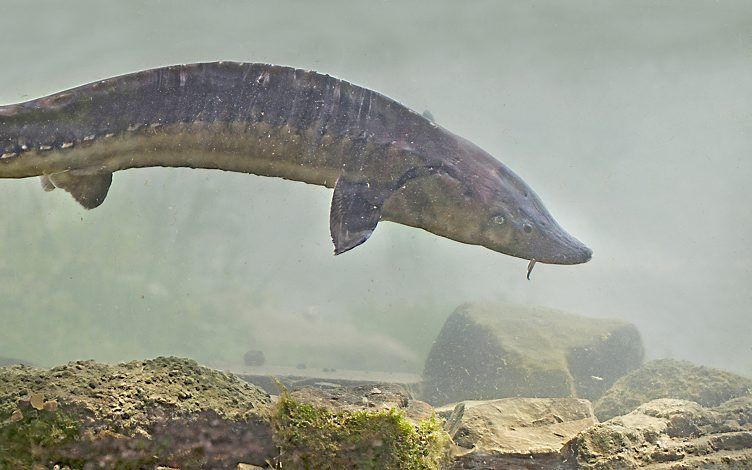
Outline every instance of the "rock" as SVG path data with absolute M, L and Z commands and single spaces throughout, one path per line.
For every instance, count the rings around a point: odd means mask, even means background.
M 447 320 L 432 348 L 424 367 L 423 398 L 434 406 L 465 400 L 491 399 L 507 397 L 574 397 L 596 399 L 620 377 L 642 364 L 644 352 L 639 334 L 633 325 L 619 321 L 588 318 L 546 309 L 496 304 L 467 304 L 458 308 Z
M 271 404 L 269 396 L 254 386 L 233 376 L 200 366 L 194 361 L 175 358 L 159 358 L 151 360 L 109 365 L 85 360 L 47 370 L 16 366 L 0 368 L 0 443 L 0 468 L 26 468 L 40 465 L 50 468 L 57 462 L 76 462 L 76 469 L 85 463 L 91 468 L 176 466 L 181 467 L 234 467 L 239 461 L 262 465 L 277 453 L 272 441 L 270 425 L 264 416 Z
M 627 415 L 616 417 L 590 428 L 579 435 L 567 445 L 565 453 L 583 469 L 641 468 L 645 467 L 666 469 L 725 468 L 752 468 L 752 397 L 744 397 L 731 400 L 715 408 L 705 408 L 694 402 L 674 399 L 657 399 L 642 405 Z
M 32 366 L 33 364 L 31 362 L 20 359 L 4 357 L 0 357 L 0 367 L 15 365 Z
M 694 401 L 705 407 L 717 406 L 729 399 L 749 395 L 752 391 L 752 380 L 726 371 L 695 365 L 685 361 L 663 359 L 649 362 L 636 370 L 618 380 L 594 405 L 596 416 L 602 421 L 621 415 L 627 414 L 642 404 L 658 398 L 673 398 Z
M 295 390 L 290 393 L 292 399 L 318 407 L 322 407 L 339 412 L 353 412 L 365 409 L 374 410 L 397 410 L 402 412 L 407 419 L 415 423 L 428 419 L 434 414 L 433 408 L 427 403 L 413 399 L 403 387 L 395 384 L 378 384 L 378 388 L 369 384 L 356 386 L 332 388 L 306 387 Z
M 21 411 L 17 409 L 16 409 L 12 411 L 10 418 L 11 422 L 17 422 L 23 420 L 23 415 Z
M 34 393 L 29 396 L 29 402 L 34 409 L 40 410 L 44 409 L 44 402 L 45 404 L 44 395 L 41 393 Z
M 0 468 L 248 468 L 443 468 L 449 461 L 450 439 L 429 404 L 411 398 L 405 387 L 373 381 L 356 387 L 305 388 L 288 393 L 284 388 L 275 404 L 265 392 L 233 375 L 205 368 L 193 361 L 175 358 L 158 359 L 110 365 L 84 360 L 47 370 L 18 366 L 0 368 Z
M 370 384 L 386 383 L 403 385 L 407 389 L 414 389 L 419 386 L 421 379 L 420 375 L 411 373 L 381 372 L 354 370 L 339 370 L 328 368 L 321 369 L 309 368 L 303 370 L 293 367 L 271 366 L 253 368 L 255 370 L 241 369 L 230 369 L 229 372 L 263 389 L 268 393 L 273 394 L 279 393 L 279 383 L 289 390 L 297 389 L 308 386 L 329 387 L 343 386 L 347 387 Z
M 444 468 L 448 463 L 450 439 L 430 405 L 410 398 L 401 387 L 387 384 L 369 385 L 331 389 L 308 387 L 291 392 L 283 391 L 272 419 L 275 441 L 280 449 L 279 461 L 283 468 L 363 468 L 396 469 L 408 468 L 425 469 Z
M 265 361 L 265 357 L 263 351 L 257 350 L 248 350 L 244 355 L 244 364 L 247 366 L 260 366 L 264 365 Z
M 455 444 L 452 451 L 455 468 L 572 468 L 565 455 L 560 452 L 564 445 L 582 431 L 597 423 L 589 401 L 575 398 L 507 398 L 491 401 L 471 401 L 458 403 L 445 425 Z

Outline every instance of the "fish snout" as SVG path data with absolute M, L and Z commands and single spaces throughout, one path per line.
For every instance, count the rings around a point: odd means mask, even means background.
M 546 249 L 542 250 L 541 256 L 534 257 L 537 262 L 551 264 L 557 264 L 568 265 L 586 263 L 592 258 L 592 250 L 584 244 L 574 237 L 563 231 L 555 240 L 554 243 L 546 244 Z

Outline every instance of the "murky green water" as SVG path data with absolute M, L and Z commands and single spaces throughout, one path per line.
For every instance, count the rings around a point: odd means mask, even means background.
M 330 190 L 298 183 L 215 171 L 148 169 L 117 173 L 106 203 L 94 211 L 84 211 L 63 192 L 43 193 L 37 180 L 0 181 L 0 356 L 18 357 L 46 366 L 81 358 L 114 361 L 165 355 L 187 356 L 212 365 L 240 365 L 246 350 L 262 350 L 269 365 L 420 373 L 427 354 L 446 317 L 463 301 L 502 300 L 633 322 L 641 332 L 649 357 L 668 356 L 752 374 L 750 307 L 752 213 L 748 210 L 752 172 L 752 10 L 745 2 L 526 2 L 522 3 L 348 2 L 37 2 L 5 1 L 0 8 L 0 103 L 23 101 L 101 78 L 168 64 L 225 59 L 277 63 L 321 71 L 381 92 L 417 110 L 429 109 L 441 125 L 475 142 L 519 173 L 538 193 L 561 224 L 595 250 L 592 262 L 578 266 L 537 266 L 531 282 L 525 279 L 526 261 L 443 239 L 416 229 L 383 222 L 365 246 L 333 258 L 328 225 Z

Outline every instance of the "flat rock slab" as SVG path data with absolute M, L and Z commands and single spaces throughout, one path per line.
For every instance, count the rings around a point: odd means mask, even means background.
M 470 401 L 457 404 L 447 422 L 446 427 L 455 444 L 453 451 L 455 468 L 571 468 L 571 462 L 567 462 L 567 456 L 561 453 L 562 447 L 579 433 L 597 423 L 590 402 L 582 399 L 566 398 L 507 398 L 493 401 Z
M 620 469 L 643 468 L 680 470 L 695 469 L 747 469 L 752 468 L 752 397 L 744 397 L 731 400 L 715 408 L 705 408 L 694 402 L 674 399 L 661 399 L 650 401 L 628 414 L 616 417 L 588 429 L 568 444 L 566 452 L 579 467 L 585 469 Z
M 598 398 L 619 378 L 642 364 L 644 353 L 639 333 L 633 325 L 620 321 L 589 318 L 546 309 L 500 304 L 467 304 L 458 308 L 446 321 L 426 361 L 423 376 L 423 399 L 436 406 L 467 400 L 490 399 L 521 396 L 526 397 L 575 397 L 593 400 Z

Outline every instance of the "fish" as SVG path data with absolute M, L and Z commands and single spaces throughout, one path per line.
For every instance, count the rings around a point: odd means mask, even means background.
M 381 220 L 425 230 L 439 236 L 539 263 L 572 264 L 588 262 L 593 251 L 561 228 L 533 190 L 513 171 L 478 146 L 437 124 L 429 112 L 424 116 L 382 94 L 324 73 L 278 65 L 221 61 L 167 66 L 104 79 L 30 101 L 0 106 L 0 178 L 40 177 L 43 190 L 64 189 L 87 210 L 104 203 L 116 171 L 148 167 L 181 167 L 223 170 L 291 180 L 333 188 L 329 226 L 336 256 L 365 243 Z

